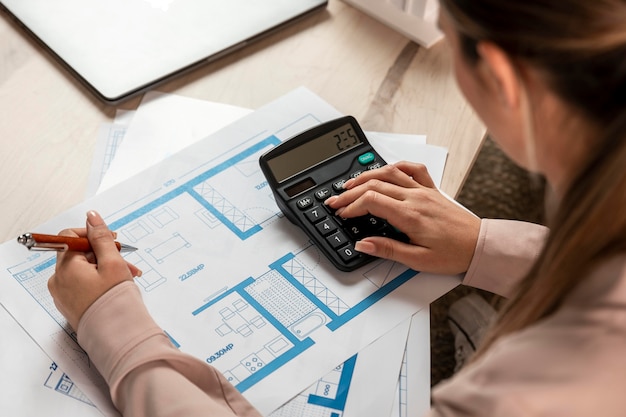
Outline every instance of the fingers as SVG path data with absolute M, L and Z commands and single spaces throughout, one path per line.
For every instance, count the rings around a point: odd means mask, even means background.
M 86 228 L 68 228 L 70 229 L 65 229 L 59 232 L 59 235 L 63 236 L 74 237 L 86 237 L 87 235 Z
M 133 277 L 141 277 L 142 275 L 142 271 L 133 264 L 129 262 L 125 263 L 127 264 L 128 269 Z
M 377 180 L 407 188 L 411 188 L 421 185 L 413 179 L 411 175 L 404 171 L 397 165 L 387 165 L 377 169 L 364 172 L 355 178 L 349 180 L 344 184 L 344 188 L 348 190 L 372 180 Z
M 377 179 L 373 179 L 363 184 L 346 191 L 341 194 L 329 197 L 324 203 L 330 207 L 337 210 L 336 214 L 346 218 L 350 218 L 367 214 L 371 214 L 386 219 L 393 217 L 397 217 L 399 210 L 404 210 L 400 207 L 410 198 L 410 193 L 420 193 L 421 185 L 415 188 L 399 186 L 394 184 L 382 181 Z
M 430 248 L 412 244 L 408 244 L 384 237 L 367 237 L 355 243 L 355 250 L 367 254 L 401 263 L 417 271 L 445 274 L 457 274 L 465 271 L 464 267 L 459 267 L 446 256 L 439 252 Z
M 65 252 L 59 252 L 57 255 L 57 265 L 67 264 L 76 258 L 86 261 L 91 264 L 100 264 L 101 267 L 104 260 L 109 259 L 119 262 L 121 260 L 121 256 L 114 242 L 117 233 L 109 230 L 101 216 L 96 211 L 89 211 L 87 214 L 87 228 L 73 228 L 61 230 L 58 235 L 77 237 L 87 237 L 90 241 L 93 251 L 88 253 L 76 252 L 69 251 Z M 133 277 L 141 276 L 142 272 L 135 266 L 129 262 L 125 262 L 128 269 Z
M 377 169 L 364 172 L 355 178 L 347 181 L 344 185 L 344 189 L 350 189 L 374 179 L 376 179 L 407 188 L 414 188 L 419 186 L 423 186 L 435 189 L 435 185 L 425 165 L 406 161 L 402 161 L 392 165 L 387 165 Z
M 87 214 L 87 235 L 98 263 L 101 264 L 107 260 L 120 258 L 121 256 L 115 244 L 112 232 L 108 228 L 101 216 L 96 211 L 89 211 Z
M 65 229 L 59 232 L 58 234 L 62 236 L 79 237 L 87 237 L 87 229 L 85 228 L 71 228 L 69 229 Z M 118 232 L 110 231 L 111 234 L 114 240 L 117 238 L 117 233 Z
M 431 188 L 437 188 L 424 165 L 407 162 L 400 162 L 394 165 L 388 165 L 378 169 L 365 172 L 353 179 L 348 180 L 344 185 L 346 191 L 339 195 L 331 197 L 324 202 L 329 206 L 336 209 L 348 208 L 346 212 L 338 211 L 339 214 L 345 217 L 352 217 L 369 213 L 382 217 L 388 218 L 380 212 L 381 206 L 368 206 L 371 204 L 385 202 L 385 209 L 391 209 L 392 200 L 388 200 L 384 197 L 399 201 L 405 200 L 408 190 L 424 187 Z
M 347 192 L 339 196 L 330 197 L 326 203 L 333 208 L 339 207 L 335 213 L 339 216 L 349 218 L 370 214 L 386 219 L 396 214 L 398 202 L 404 199 L 401 188 L 384 183 L 375 182 L 371 182 L 362 187 L 368 187 L 368 191 L 354 190 L 354 193 Z
M 85 254 L 79 252 L 67 251 L 61 251 L 57 253 L 57 261 L 56 259 L 57 266 L 70 262 L 77 256 L 81 257 L 85 257 Z M 86 237 L 87 233 L 86 228 L 71 228 L 69 229 L 65 229 L 59 232 L 59 235 L 63 236 L 74 237 Z
M 428 172 L 427 167 L 423 164 L 413 163 L 405 161 L 402 161 L 395 164 L 395 167 L 409 176 L 416 182 L 425 187 L 432 188 L 437 188 L 432 178 Z
M 431 271 L 433 270 L 430 259 L 430 250 L 420 246 L 403 243 L 392 239 L 381 237 L 369 237 L 356 242 L 354 250 L 374 256 L 399 262 L 412 268 L 418 270 L 425 269 Z
M 124 261 L 115 243 L 114 237 L 118 235 L 110 230 L 100 215 L 94 211 L 87 212 L 87 234 L 95 256 L 95 260 L 100 269 L 104 270 L 108 268 L 116 270 L 120 275 L 115 278 L 126 279 L 131 279 L 142 275 L 142 271 L 131 263 Z M 123 264 L 126 270 L 122 276 L 122 270 L 120 269 Z M 91 257 L 87 256 L 88 261 Z
M 401 262 L 402 252 L 401 247 L 402 243 L 391 239 L 378 237 L 369 237 L 355 243 L 355 250 L 374 256 Z M 411 260 L 414 260 L 414 253 Z M 412 251 L 416 246 L 412 246 Z M 402 263 L 404 263 L 408 265 L 407 261 Z

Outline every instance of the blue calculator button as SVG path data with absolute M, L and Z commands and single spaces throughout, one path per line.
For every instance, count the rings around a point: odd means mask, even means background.
M 375 156 L 374 153 L 370 152 L 366 152 L 358 157 L 358 160 L 361 165 L 366 165 L 374 161 L 375 160 Z

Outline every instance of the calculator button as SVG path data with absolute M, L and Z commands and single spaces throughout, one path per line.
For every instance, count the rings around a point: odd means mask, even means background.
M 338 232 L 332 235 L 327 237 L 326 239 L 333 248 L 336 249 L 343 246 L 347 243 L 349 242 L 346 236 L 342 231 L 338 231 Z
M 374 153 L 370 152 L 366 152 L 358 157 L 358 161 L 360 164 L 365 166 L 365 165 L 369 164 L 375 160 L 375 156 Z
M 343 226 L 354 240 L 358 240 L 367 236 L 380 235 L 382 230 L 386 225 L 385 221 L 377 217 L 369 215 L 359 217 L 345 220 Z
M 322 221 L 319 223 L 315 225 L 317 229 L 322 235 L 326 236 L 336 231 L 337 230 L 337 226 L 332 220 L 327 218 L 327 219 Z
M 323 189 L 318 190 L 314 193 L 316 198 L 318 201 L 322 201 L 329 197 L 330 195 L 330 189 L 326 188 L 321 188 Z
M 367 236 L 366 228 L 363 227 L 360 223 L 352 221 L 345 221 L 343 226 L 353 240 L 359 240 Z
M 322 208 L 318 206 L 317 206 L 305 212 L 305 215 L 310 222 L 312 223 L 316 223 L 320 220 L 321 220 L 327 217 L 326 211 Z
M 363 222 L 367 224 L 371 229 L 376 230 L 382 227 L 384 227 L 385 223 L 383 220 L 374 216 L 366 216 L 363 218 Z
M 373 229 L 377 230 L 377 233 L 380 233 L 380 231 L 386 229 L 384 228 L 394 229 L 383 219 L 378 217 L 372 216 L 372 219 L 368 219 L 372 225 Z M 374 220 L 376 224 L 373 224 Z
M 357 170 L 359 171 L 356 171 L 350 174 L 350 178 L 355 178 L 359 176 L 359 175 L 363 173 L 363 171 L 361 170 Z
M 343 192 L 344 191 L 343 186 L 347 180 L 345 179 L 341 179 L 334 182 L 333 181 L 332 187 L 335 191 L 339 192 Z
M 377 169 L 383 166 L 384 165 L 378 162 L 377 163 L 370 165 L 366 168 L 369 170 Z
M 313 200 L 311 197 L 307 196 L 306 196 L 297 201 L 297 206 L 302 210 L 307 208 L 313 204 Z
M 359 254 L 354 248 L 351 244 L 338 250 L 337 251 L 337 252 L 344 262 L 348 262 L 359 256 Z

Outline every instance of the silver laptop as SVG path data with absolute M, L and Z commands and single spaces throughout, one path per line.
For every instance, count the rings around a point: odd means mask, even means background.
M 114 103 L 146 90 L 184 71 L 225 55 L 308 13 L 325 7 L 328 0 L 60 0 L 0 0 L 0 4 L 8 11 L 4 16 L 13 16 L 57 56 L 102 100 Z

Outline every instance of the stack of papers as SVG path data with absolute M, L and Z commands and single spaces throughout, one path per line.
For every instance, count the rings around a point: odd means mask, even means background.
M 49 233 L 84 222 L 84 213 L 91 208 L 99 211 L 121 240 L 141 249 L 126 256 L 145 273 L 137 281 L 149 310 L 175 345 L 218 368 L 264 415 L 281 416 L 352 415 L 403 416 L 423 414 L 429 405 L 429 303 L 458 284 L 458 277 L 429 276 L 388 261 L 377 261 L 353 273 L 341 273 L 331 266 L 304 235 L 280 213 L 258 167 L 258 156 L 282 140 L 326 120 L 342 116 L 335 109 L 303 87 L 255 111 L 160 93 L 148 93 L 136 112 L 121 114 L 113 125 L 103 127 L 99 151 L 95 154 L 88 201 L 41 226 L 38 232 Z M 75 335 L 53 305 L 45 285 L 54 268 L 54 254 L 26 252 L 13 241 L 0 246 L 2 279 L 0 317 L 20 323 L 2 343 L 26 343 L 25 331 L 54 361 L 53 365 L 38 351 L 40 371 L 21 372 L 18 365 L 5 366 L 12 358 L 3 358 L 3 368 L 17 375 L 12 385 L 37 386 L 46 393 L 46 401 L 37 403 L 41 412 L 53 406 L 80 415 L 115 414 L 105 385 L 75 341 Z M 425 137 L 366 132 L 371 143 L 390 164 L 403 158 L 425 163 L 437 184 L 441 181 L 447 150 L 425 144 Z M 23 411 L 18 396 L 4 399 L 8 408 Z M 227 355 L 213 355 L 230 345 Z

